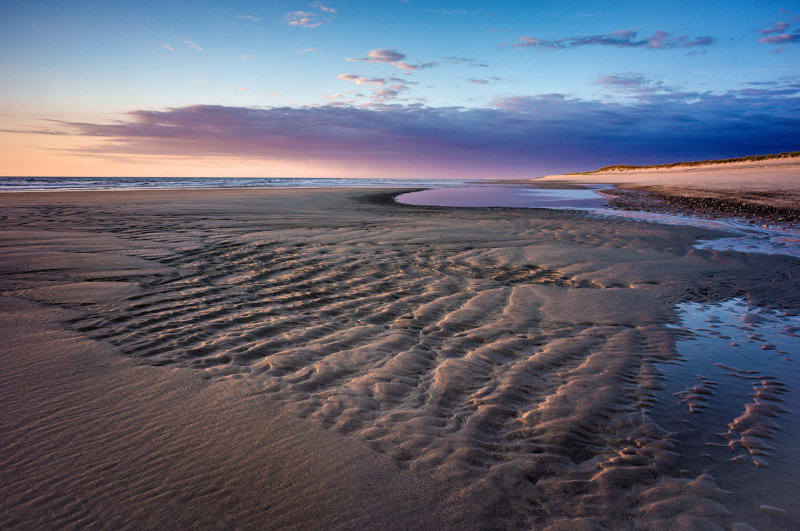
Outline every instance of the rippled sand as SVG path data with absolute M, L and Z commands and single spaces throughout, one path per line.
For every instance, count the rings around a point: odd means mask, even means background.
M 800 264 L 796 259 L 693 249 L 697 239 L 719 236 L 711 230 L 592 218 L 569 211 L 430 208 L 392 205 L 369 190 L 234 190 L 228 191 L 13 194 L 1 196 L 0 324 L 11 341 L 3 376 L 2 472 L 13 479 L 0 488 L 2 527 L 166 524 L 320 527 L 548 527 L 553 529 L 733 525 L 772 506 L 769 491 L 751 499 L 752 512 L 738 508 L 734 518 L 725 503 L 743 498 L 702 470 L 683 469 L 680 442 L 651 418 L 659 391 L 664 388 L 664 364 L 682 360 L 676 346 L 680 302 L 710 303 L 746 296 L 752 304 L 798 312 Z M 796 508 L 776 507 L 769 524 L 800 524 Z

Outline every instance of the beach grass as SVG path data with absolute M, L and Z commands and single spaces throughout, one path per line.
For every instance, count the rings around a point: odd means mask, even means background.
M 698 161 L 685 161 L 653 165 L 614 165 L 602 167 L 596 170 L 581 172 L 569 173 L 566 175 L 588 175 L 605 172 L 624 171 L 663 169 L 687 167 L 692 167 L 745 162 L 757 162 L 761 161 L 792 158 L 796 158 L 800 157 L 800 151 L 793 151 L 791 152 L 784 152 L 777 154 L 753 155 L 741 157 L 725 159 L 714 159 Z

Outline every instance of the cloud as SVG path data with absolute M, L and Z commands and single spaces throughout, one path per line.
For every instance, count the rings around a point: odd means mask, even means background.
M 248 87 L 232 87 L 231 90 L 245 92 L 252 90 Z
M 161 47 L 171 52 L 174 51 L 174 48 L 165 43 L 163 43 L 162 42 Z
M 663 81 L 651 79 L 646 77 L 641 74 L 630 72 L 602 75 L 595 83 L 614 92 L 627 95 L 635 98 L 641 101 L 648 100 L 652 100 L 658 95 L 664 96 L 668 95 L 673 98 L 685 98 L 689 95 L 696 97 L 697 93 L 681 93 L 676 88 L 666 85 Z
M 431 62 L 414 65 L 405 62 L 406 55 L 396 50 L 382 49 L 378 48 L 369 51 L 367 58 L 348 58 L 347 60 L 353 62 L 386 63 L 403 70 L 412 71 L 437 66 L 437 63 Z
M 786 44 L 800 42 L 800 30 L 796 30 L 792 32 L 787 32 L 790 26 L 788 22 L 778 22 L 772 27 L 756 30 L 762 36 L 757 42 L 761 44 L 767 44 L 784 45 Z M 786 50 L 786 48 L 775 48 L 770 53 L 780 53 Z M 800 17 L 794 17 L 791 21 L 796 22 Z
M 316 14 L 302 11 L 296 11 L 286 14 L 286 20 L 289 25 L 302 27 L 305 28 L 315 28 L 321 25 L 321 21 L 316 20 Z
M 385 78 L 380 78 L 376 77 L 370 78 L 363 77 L 355 74 L 349 74 L 343 73 L 336 76 L 336 79 L 347 81 L 351 82 L 357 85 L 368 85 L 372 84 L 377 85 L 385 85 L 387 82 Z
M 373 102 L 384 103 L 399 97 L 401 93 L 407 90 L 409 86 L 413 83 L 400 78 L 394 77 L 383 78 L 379 77 L 368 78 L 353 74 L 343 74 L 336 76 L 337 79 L 351 82 L 357 85 L 378 85 L 382 88 L 371 89 L 370 93 L 370 97 Z
M 253 16 L 254 15 L 237 14 L 236 17 L 237 19 L 255 22 L 259 20 L 259 17 Z
M 789 24 L 785 22 L 777 22 L 773 27 L 757 30 L 760 34 L 764 35 L 768 35 L 785 32 L 784 31 L 789 28 Z
M 791 33 L 787 33 L 776 35 L 771 35 L 760 38 L 758 42 L 762 44 L 784 44 L 791 43 L 800 42 L 800 30 L 797 30 Z
M 686 35 L 678 35 L 673 37 L 672 34 L 660 30 L 654 32 L 651 36 L 640 37 L 637 31 L 630 29 L 615 32 L 608 34 L 570 37 L 554 40 L 541 39 L 528 36 L 520 36 L 517 42 L 510 46 L 518 48 L 531 48 L 543 50 L 558 50 L 583 46 L 611 46 L 623 48 L 665 49 L 703 47 L 709 46 L 715 42 L 715 37 L 704 36 L 693 38 Z
M 456 56 L 450 56 L 445 58 L 445 61 L 449 64 L 458 64 L 469 63 L 469 67 L 486 67 L 490 66 L 486 63 L 477 61 L 475 58 L 471 58 Z
M 304 49 L 298 50 L 297 53 L 305 54 L 306 53 L 315 53 L 324 52 L 328 51 L 328 48 L 306 48 Z
M 238 57 L 243 60 L 252 60 L 253 58 L 253 56 L 247 55 L 239 55 Z
M 335 9 L 324 5 L 319 2 L 315 2 L 309 5 L 314 11 L 306 11 L 300 10 L 287 13 L 285 20 L 287 24 L 308 29 L 319 27 L 322 23 L 330 21 L 329 15 L 334 15 L 339 12 Z
M 653 98 L 631 103 L 612 103 L 572 98 L 563 94 L 529 95 L 499 98 L 484 108 L 438 107 L 376 103 L 369 107 L 344 104 L 301 108 L 283 107 L 256 108 L 203 105 L 130 112 L 125 120 L 106 123 L 55 122 L 58 128 L 77 136 L 97 139 L 93 146 L 80 152 L 104 156 L 125 154 L 197 157 L 225 156 L 249 160 L 297 160 L 346 165 L 352 168 L 382 168 L 385 175 L 474 176 L 536 176 L 547 172 L 578 171 L 616 163 L 638 164 L 734 156 L 794 150 L 800 123 L 800 83 L 795 79 L 719 94 L 657 92 Z M 654 82 L 629 73 L 605 80 L 609 86 L 623 87 L 652 86 Z M 374 98 L 395 98 L 391 82 L 378 86 Z
M 205 51 L 199 45 L 192 41 L 187 39 L 183 42 L 189 46 L 189 47 L 202 52 Z
M 335 8 L 327 7 L 322 4 L 319 2 L 315 2 L 311 4 L 311 8 L 315 8 L 327 13 L 333 14 L 337 14 L 338 12 Z

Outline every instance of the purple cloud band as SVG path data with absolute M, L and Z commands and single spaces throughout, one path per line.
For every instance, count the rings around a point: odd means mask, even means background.
M 417 105 L 396 105 L 251 108 L 198 105 L 157 111 L 139 110 L 129 113 L 129 120 L 106 124 L 56 122 L 72 134 L 104 140 L 90 151 L 96 154 L 131 154 L 185 156 L 229 156 L 247 159 L 332 162 L 384 168 L 392 176 L 407 170 L 408 175 L 530 176 L 551 172 L 581 170 L 614 163 L 648 163 L 681 159 L 712 158 L 798 149 L 796 132 L 800 129 L 800 82 L 771 87 L 758 87 L 720 95 L 671 91 L 634 74 L 621 74 L 605 80 L 606 85 L 647 95 L 633 104 L 613 104 L 572 99 L 560 94 L 500 98 L 487 108 L 434 108 Z

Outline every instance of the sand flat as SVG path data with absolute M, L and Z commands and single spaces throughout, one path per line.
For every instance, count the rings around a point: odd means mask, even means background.
M 675 438 L 649 417 L 663 363 L 676 361 L 678 303 L 720 301 L 746 295 L 752 304 L 798 312 L 800 265 L 794 258 L 694 250 L 695 240 L 720 235 L 705 229 L 590 218 L 578 212 L 407 207 L 368 199 L 378 191 L 317 189 L 7 194 L 0 196 L 0 261 L 3 333 L 10 338 L 3 383 L 3 474 L 2 527 L 181 525 L 264 527 L 558 527 L 594 526 L 661 528 L 669 524 L 730 526 L 739 521 L 760 525 L 800 522 L 796 507 L 768 514 L 758 507 L 775 505 L 766 487 L 747 504 L 730 505 L 728 491 L 741 485 L 720 484 L 701 470 L 681 470 Z M 77 437 L 88 422 L 90 437 Z

